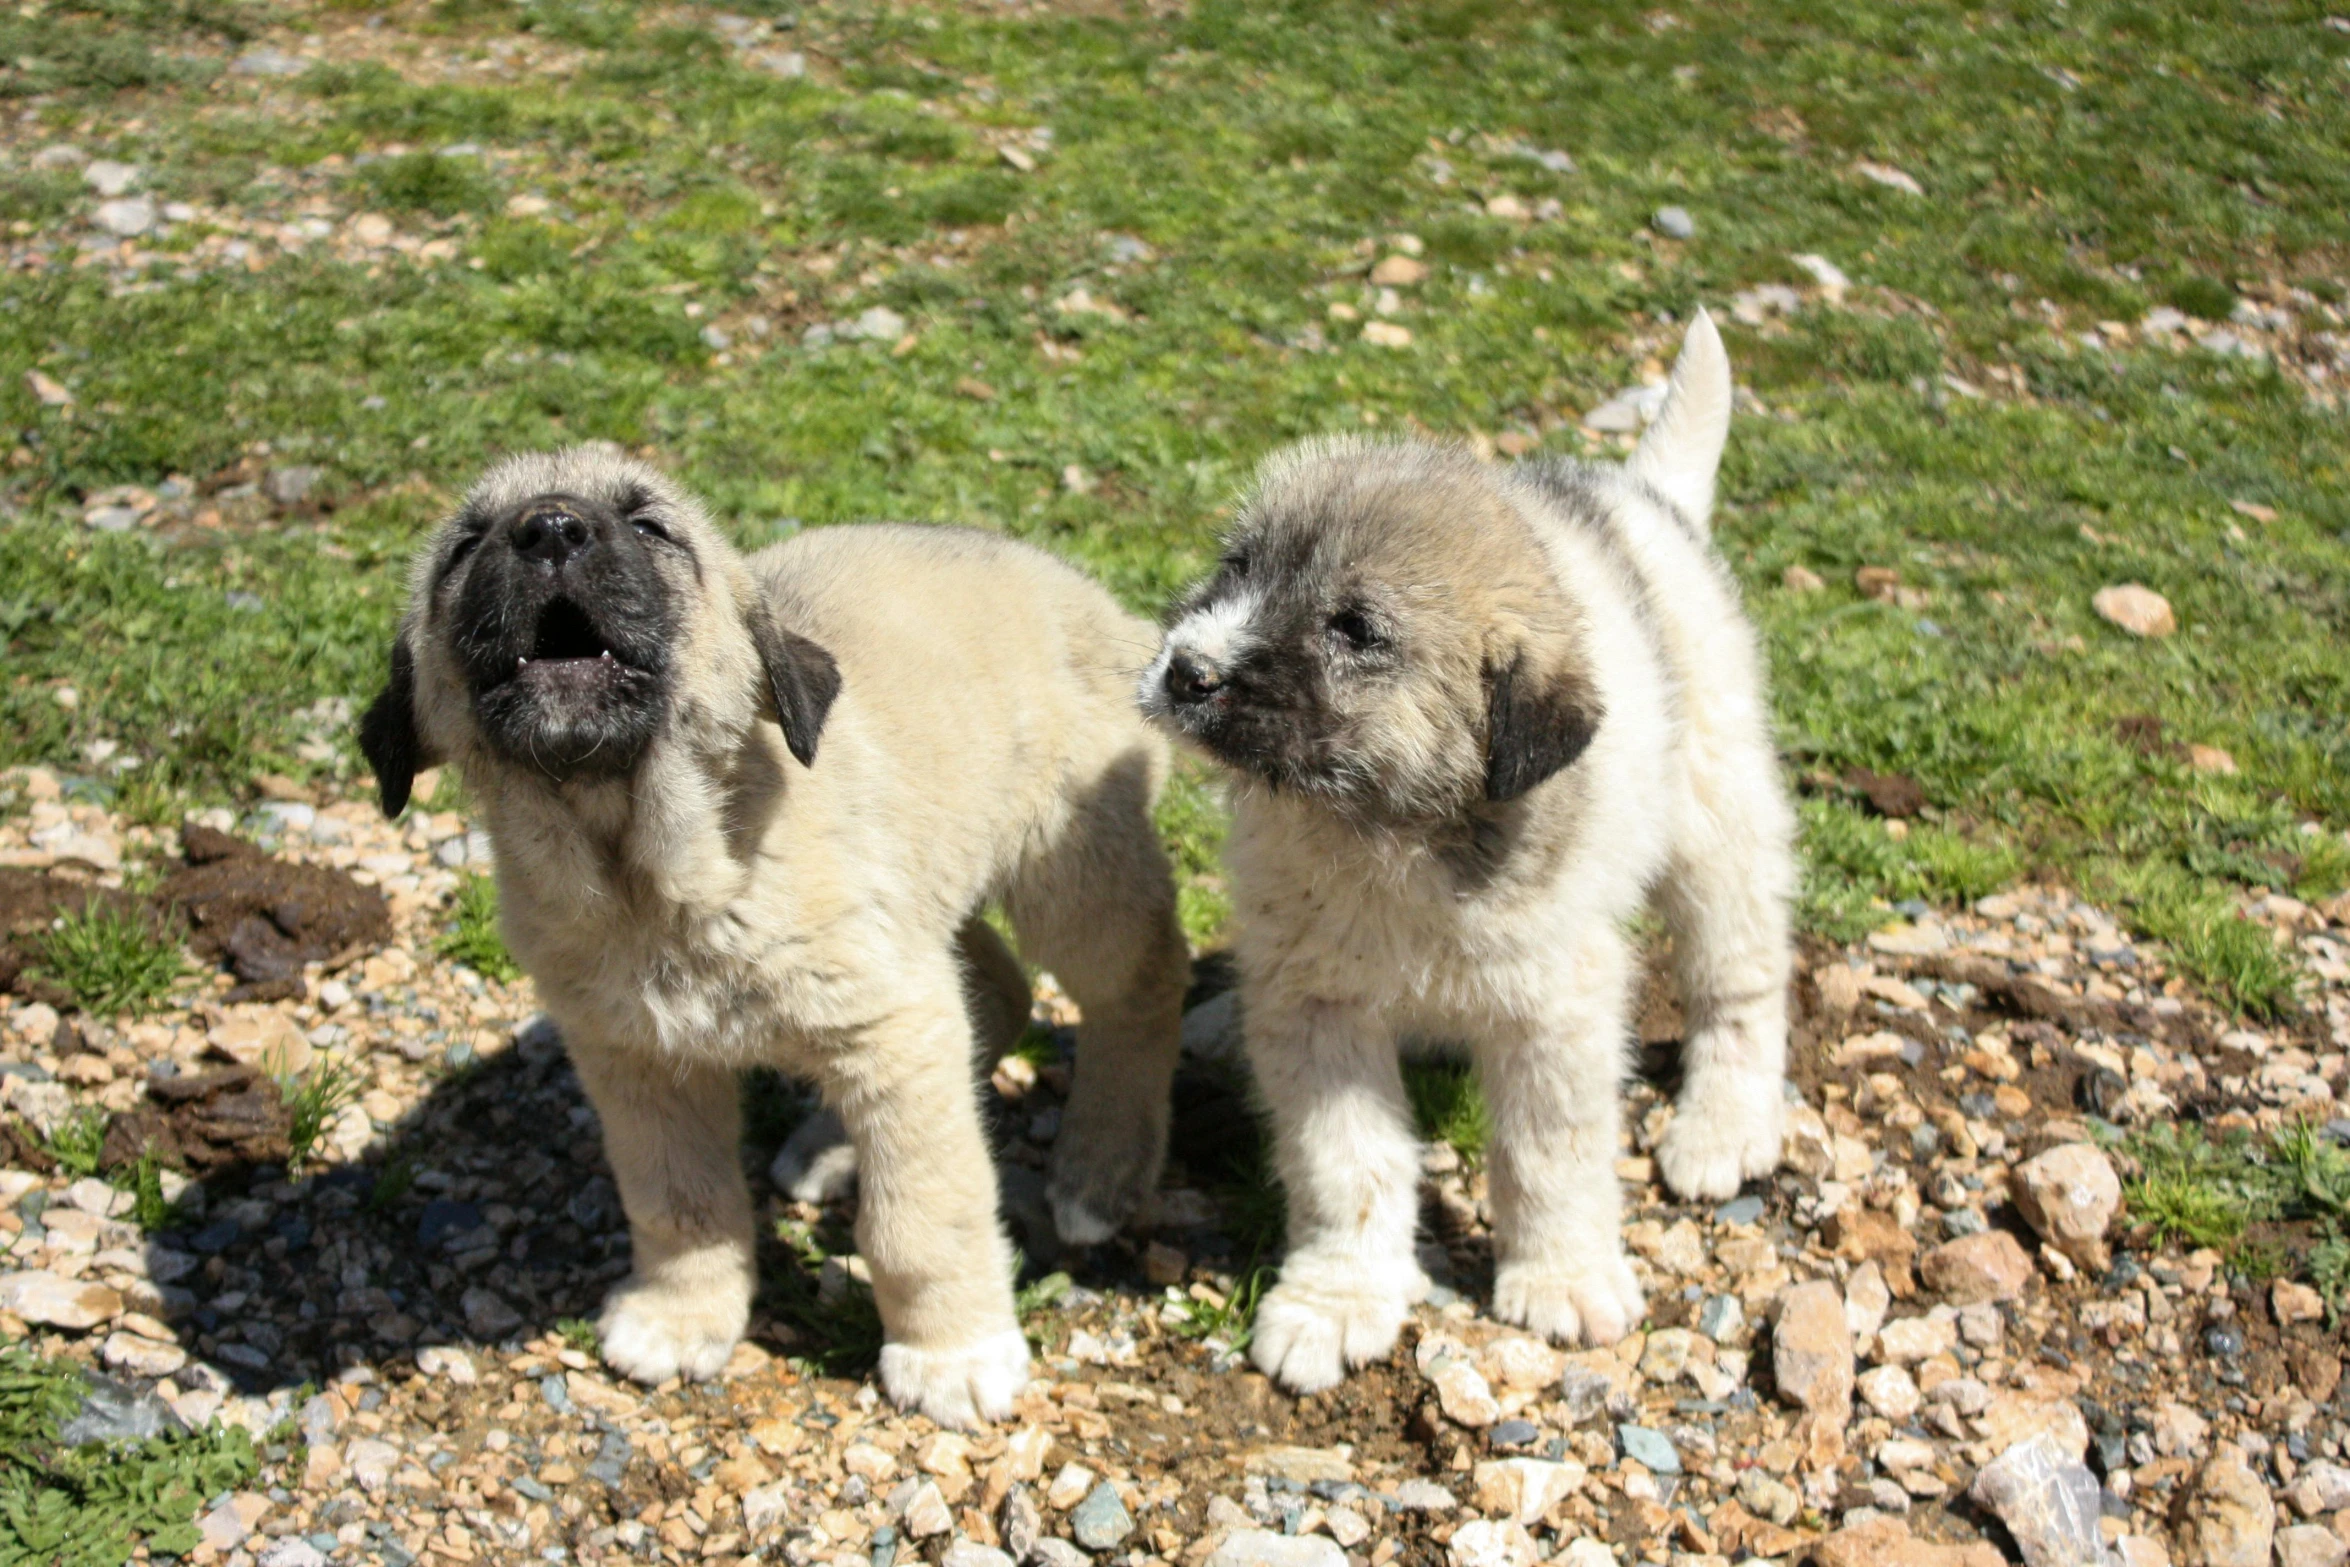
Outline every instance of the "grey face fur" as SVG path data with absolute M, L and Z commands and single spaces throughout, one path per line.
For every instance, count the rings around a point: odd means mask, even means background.
M 695 673 L 680 665 L 680 649 L 710 617 L 740 615 L 766 669 L 771 705 L 804 763 L 813 759 L 816 731 L 838 680 L 827 654 L 731 598 L 731 586 L 713 564 L 724 547 L 693 500 L 657 472 L 594 447 L 510 460 L 479 481 L 418 562 L 408 618 L 393 651 L 391 681 L 361 723 L 361 744 L 376 772 L 386 813 L 398 814 L 415 771 L 448 753 L 505 764 L 552 785 L 627 776 L 658 740 Z
M 1269 463 L 1230 534 L 1219 570 L 1176 609 L 1165 647 L 1141 685 L 1144 709 L 1252 780 L 1313 797 L 1350 815 L 1390 821 L 1442 819 L 1521 796 L 1572 762 L 1588 743 L 1602 715 L 1582 669 L 1581 629 L 1529 526 L 1470 455 L 1446 447 L 1342 441 L 1310 443 Z

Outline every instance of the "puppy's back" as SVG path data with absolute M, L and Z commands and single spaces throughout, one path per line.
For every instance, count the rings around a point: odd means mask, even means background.
M 918 703 L 928 696 L 951 704 L 974 682 L 1021 686 L 1037 696 L 1059 689 L 1125 713 L 1136 677 L 1155 652 L 1156 632 L 1085 575 L 1039 549 L 978 529 L 900 524 L 863 524 L 812 529 L 751 556 L 750 569 L 791 626 L 831 649 L 852 684 L 861 665 L 889 670 L 894 699 Z

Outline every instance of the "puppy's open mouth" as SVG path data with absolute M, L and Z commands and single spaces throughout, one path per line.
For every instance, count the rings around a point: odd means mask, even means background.
M 587 613 L 571 600 L 558 598 L 548 603 L 541 612 L 529 652 L 518 657 L 510 678 L 575 684 L 621 673 L 631 667 L 615 653 Z

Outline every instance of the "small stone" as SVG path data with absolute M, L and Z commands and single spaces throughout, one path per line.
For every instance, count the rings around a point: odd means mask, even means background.
M 1996 1303 L 2019 1298 L 2032 1276 L 2032 1261 L 2012 1235 L 1996 1229 L 1951 1241 L 1925 1254 L 1920 1263 L 1920 1274 L 1927 1286 L 1941 1293 L 1952 1304 Z
M 906 1501 L 900 1517 L 908 1533 L 916 1539 L 923 1539 L 949 1532 L 954 1526 L 953 1516 L 936 1482 L 926 1480 L 917 1485 Z
M 1739 1478 L 1736 1494 L 1740 1503 L 1756 1516 L 1766 1518 L 1775 1524 L 1784 1527 L 1792 1522 L 1801 1509 L 1801 1498 L 1792 1488 L 1773 1477 L 1765 1470 L 1758 1467 L 1745 1471 Z
M 2235 776 L 2239 771 L 2239 766 L 2230 752 L 2222 748 L 2196 743 L 2188 746 L 2189 765 L 2196 772 L 2222 776 Z
M 2102 1560 L 2099 1488 L 2095 1475 L 2070 1456 L 2052 1437 L 2042 1434 L 2006 1450 L 1979 1473 L 1968 1495 L 2004 1522 L 2024 1555 L 2026 1567 L 2093 1567 Z
M 2131 635 L 2143 638 L 2168 637 L 2177 630 L 2177 621 L 2170 602 L 2162 595 L 2138 583 L 2108 586 L 2093 595 L 2092 607 L 2100 617 Z
M 1036 1567 L 1091 1567 L 1092 1558 L 1075 1545 L 1056 1536 L 1046 1536 L 1037 1540 L 1031 1559 Z
M 1718 1345 L 1733 1345 L 1743 1337 L 1746 1324 L 1744 1308 L 1736 1294 L 1718 1294 L 1707 1298 L 1699 1314 L 1699 1330 Z
M 399 1450 L 388 1442 L 370 1438 L 363 1438 L 350 1442 L 344 1450 L 343 1459 L 354 1480 L 367 1492 L 374 1494 L 382 1492 L 388 1484 L 392 1472 L 400 1458 Z
M 1415 1478 L 1403 1481 L 1394 1495 L 1393 1504 L 1398 1510 L 1411 1512 L 1449 1513 L 1460 1505 L 1452 1492 L 1436 1482 Z
M 214 1056 L 279 1077 L 305 1072 L 313 1063 L 317 1053 L 291 1017 L 273 1009 L 252 1009 L 225 1017 L 208 1031 L 207 1048 Z
M 1668 206 L 1658 209 L 1652 216 L 1651 225 L 1660 235 L 1675 240 L 1687 240 L 1693 238 L 1695 233 L 1694 220 L 1687 210 L 1678 206 Z
M 755 1538 L 763 1535 L 785 1521 L 789 1517 L 791 1490 L 789 1483 L 780 1481 L 746 1491 L 742 1498 L 743 1523 L 746 1532 Z
M 1047 1489 L 1046 1500 L 1055 1510 L 1066 1511 L 1075 1506 L 1087 1496 L 1093 1487 L 1096 1477 L 1092 1471 L 1077 1463 L 1068 1463 L 1054 1478 Z
M 1885 1324 L 1878 1333 L 1877 1357 L 1888 1364 L 1913 1365 L 1950 1353 L 1957 1341 L 1955 1317 L 1942 1315 L 1898 1319 Z
M 1842 1301 L 1833 1283 L 1813 1280 L 1787 1289 L 1781 1296 L 1778 1319 L 1773 1332 L 1773 1373 L 1780 1395 L 1816 1415 L 1840 1423 L 1849 1415 L 1854 1387 L 1854 1351 Z
M 2185 1501 L 2185 1522 L 2177 1536 L 2183 1550 L 2183 1567 L 2269 1567 L 2275 1526 L 2275 1510 L 2266 1485 L 2247 1463 L 2241 1448 L 2223 1442 L 2205 1463 Z
M 1638 1425 L 1624 1424 L 1617 1428 L 1619 1447 L 1624 1457 L 1639 1462 L 1655 1474 L 1678 1474 L 1681 1470 L 1680 1456 L 1672 1441 L 1662 1433 Z
M 2288 1280 L 2279 1279 L 2273 1286 L 2271 1296 L 2272 1313 L 2280 1326 L 2321 1319 L 2325 1314 L 2324 1299 L 2314 1288 Z
M 1484 1376 L 1467 1360 L 1447 1357 L 1438 1361 L 1427 1373 L 1427 1378 L 1436 1389 L 1441 1407 L 1446 1417 L 1463 1426 L 1479 1430 L 1500 1420 L 1501 1410 Z
M 951 1543 L 940 1558 L 940 1567 L 1016 1567 L 1014 1560 L 1007 1552 L 966 1539 L 958 1538 Z
M 1884 1365 L 1872 1369 L 1858 1378 L 1857 1387 L 1862 1400 L 1875 1412 L 1897 1425 L 1906 1423 L 1921 1405 L 1921 1394 L 1915 1381 L 1908 1371 L 1897 1365 Z
M 143 171 L 139 166 L 109 159 L 98 159 L 87 164 L 82 170 L 82 178 L 101 198 L 110 199 L 125 196 L 139 185 Z
M 261 1567 L 327 1567 L 328 1558 L 318 1546 L 308 1539 L 298 1536 L 291 1536 L 277 1541 L 262 1552 L 258 1559 Z
M 268 1512 L 271 1504 L 266 1496 L 250 1492 L 240 1492 L 232 1495 L 201 1517 L 197 1522 L 202 1544 L 215 1552 L 227 1552 L 235 1549 L 251 1535 L 255 1527 Z
M 1819 575 L 1806 567 L 1797 564 L 1788 566 L 1782 573 L 1782 585 L 1787 591 L 1805 594 L 1823 591 L 1826 585 Z
M 2295 1511 L 2305 1518 L 2315 1518 L 2350 1506 L 2350 1470 L 2332 1462 L 2320 1460 L 2303 1467 L 2286 1494 Z
M 1006 1550 L 1019 1562 L 1027 1561 L 1044 1534 L 1044 1519 L 1029 1488 L 1025 1484 L 1014 1483 L 1007 1490 L 997 1516 L 999 1537 Z
M 2005 1559 L 1996 1547 L 1979 1540 L 1956 1546 L 1940 1545 L 1914 1539 L 1901 1519 L 1879 1515 L 1848 1526 L 1819 1540 L 1811 1555 L 1815 1567 L 2005 1567 Z
M 2346 1559 L 2350 1559 L 2350 1547 L 2329 1527 L 2304 1524 L 2287 1527 L 2277 1532 L 2274 1544 L 2277 1567 L 2342 1567 Z
M 1332 1537 L 1342 1546 L 1350 1550 L 1366 1541 L 1372 1532 L 1372 1525 L 1363 1515 L 1352 1507 L 1334 1503 L 1325 1514 L 1325 1523 Z
M 1189 1258 L 1180 1249 L 1154 1241 L 1146 1246 L 1143 1258 L 1143 1269 L 1146 1279 L 1156 1287 L 1180 1286 L 1188 1272 Z
M 1409 347 L 1413 341 L 1413 335 L 1409 329 L 1397 323 L 1386 321 L 1373 321 L 1365 324 L 1360 335 L 1363 341 L 1374 346 L 1395 349 Z
M 13 1312 L 30 1324 L 78 1330 L 96 1327 L 121 1315 L 125 1305 L 119 1292 L 95 1281 L 66 1278 L 40 1270 L 0 1274 L 0 1309 Z
M 2121 1567 L 2172 1567 L 2168 1549 L 2158 1537 L 2130 1534 L 2125 1534 L 2115 1542 L 2114 1549 Z
M 289 76 L 300 75 L 308 69 L 308 62 L 273 48 L 264 47 L 250 51 L 233 62 L 230 67 L 233 74 L 249 76 Z
M 1403 287 L 1415 285 L 1425 280 L 1430 270 L 1425 263 L 1403 255 L 1390 255 L 1379 262 L 1372 270 L 1369 281 L 1375 286 Z
M 1277 1446 L 1253 1450 L 1243 1461 L 1244 1473 L 1281 1479 L 1300 1486 L 1350 1483 L 1355 1477 L 1354 1467 L 1348 1455 L 1336 1449 Z
M 94 214 L 97 224 L 109 233 L 122 238 L 134 238 L 146 234 L 156 226 L 159 216 L 156 204 L 146 197 L 127 197 L 100 203 Z
M 1648 1334 L 1638 1368 L 1642 1376 L 1655 1383 L 1668 1384 L 1680 1379 L 1687 1368 L 1697 1336 L 1686 1329 L 1663 1329 Z
M 1871 1260 L 1856 1267 L 1846 1283 L 1844 1306 L 1847 1327 L 1856 1341 L 1875 1337 L 1882 1327 L 1892 1304 L 1892 1296 L 1879 1264 Z
M 1583 1465 L 1521 1457 L 1483 1462 L 1475 1466 L 1473 1477 L 1478 1507 L 1488 1514 L 1509 1518 L 1523 1524 L 1532 1524 L 1543 1518 L 1554 1504 L 1578 1492 L 1588 1476 Z
M 1134 1532 L 1135 1523 L 1115 1488 L 1108 1480 L 1098 1482 L 1069 1516 L 1071 1532 L 1077 1543 L 1091 1551 L 1100 1552 L 1115 1548 Z
M 485 1340 L 499 1340 L 522 1326 L 522 1315 L 494 1292 L 482 1287 L 474 1287 L 464 1291 L 460 1303 L 470 1332 Z
M 108 1367 L 144 1377 L 159 1378 L 171 1375 L 184 1367 L 188 1359 L 187 1352 L 177 1344 L 160 1342 L 125 1332 L 116 1332 L 107 1338 L 101 1351 L 101 1358 Z
M 1532 1567 L 1542 1554 L 1522 1524 L 1513 1519 L 1495 1521 L 1481 1519 L 1460 1525 L 1447 1545 L 1447 1559 L 1452 1567 Z
M 904 336 L 907 324 L 904 317 L 895 311 L 883 306 L 875 306 L 858 315 L 851 329 L 851 335 L 870 341 L 895 343 Z
M 2110 1265 L 2110 1250 L 2103 1238 L 2121 1206 L 2122 1193 L 2119 1179 L 2106 1155 L 2092 1145 L 2076 1143 L 2049 1149 L 2017 1168 L 2013 1194 L 2018 1209 L 2041 1237 L 2083 1266 L 2101 1272 Z
M 1896 167 L 1862 159 L 1854 164 L 1855 171 L 1872 182 L 1911 196 L 1924 196 L 1924 189 L 1914 177 Z
M 479 1381 L 478 1372 L 471 1358 L 463 1350 L 446 1346 L 430 1346 L 417 1351 L 416 1364 L 419 1371 L 429 1377 L 438 1377 L 460 1386 L 473 1386 Z
M 310 497 L 324 476 L 324 469 L 311 465 L 291 465 L 273 469 L 268 476 L 264 486 L 270 498 L 280 506 L 289 507 L 299 505 Z
M 1346 1551 L 1334 1540 L 1316 1535 L 1293 1536 L 1260 1529 L 1234 1529 L 1207 1558 L 1204 1567 L 1347 1567 Z

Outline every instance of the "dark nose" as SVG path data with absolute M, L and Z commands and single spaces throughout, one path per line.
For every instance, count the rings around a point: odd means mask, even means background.
M 557 566 L 589 547 L 594 539 L 588 522 L 569 509 L 554 505 L 534 505 L 524 509 L 509 527 L 509 541 L 516 554 L 529 561 Z
M 1224 682 L 1220 671 L 1211 663 L 1188 651 L 1177 651 L 1170 656 L 1164 683 L 1170 698 L 1178 704 L 1193 705 L 1206 701 L 1222 688 Z

